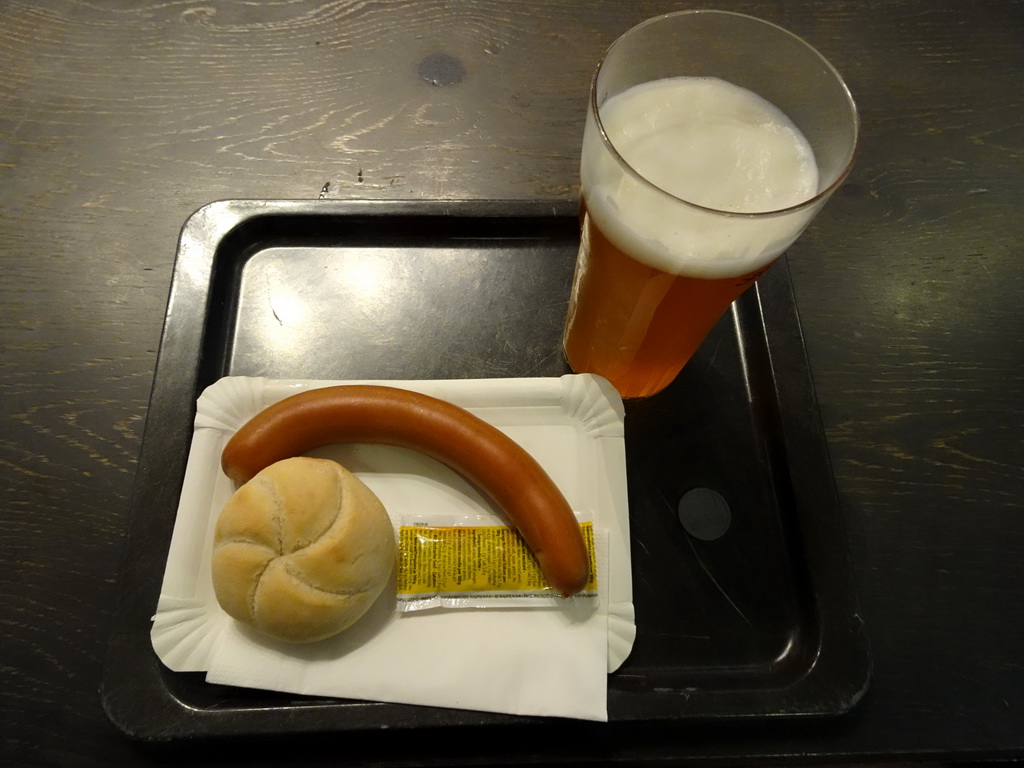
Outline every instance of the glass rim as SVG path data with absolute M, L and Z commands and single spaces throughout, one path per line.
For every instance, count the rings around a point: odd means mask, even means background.
M 855 101 L 843 77 L 830 61 L 813 46 L 801 37 L 779 25 L 751 15 L 730 11 L 707 9 L 690 9 L 662 14 L 647 19 L 631 27 L 616 38 L 602 55 L 592 76 L 589 103 L 603 144 L 629 175 L 656 192 L 688 207 L 722 216 L 756 219 L 786 215 L 811 207 L 825 200 L 845 181 L 852 169 L 860 142 L 860 115 Z M 604 66 L 617 45 L 628 36 L 645 27 L 675 17 L 698 15 L 715 15 L 736 17 L 769 27 L 800 43 L 819 59 L 826 69 L 833 75 L 848 103 L 853 123 L 853 140 L 842 169 L 831 184 L 802 202 L 779 209 L 764 211 L 730 211 L 702 205 L 675 195 L 650 181 L 622 157 L 606 132 L 597 102 L 597 82 Z

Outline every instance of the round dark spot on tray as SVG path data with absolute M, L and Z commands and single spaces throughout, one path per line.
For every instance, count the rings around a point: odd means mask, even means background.
M 731 523 L 731 513 L 728 503 L 720 494 L 708 488 L 696 488 L 683 495 L 678 506 L 678 513 L 680 521 L 688 533 L 696 538 L 706 541 L 716 540 L 726 533 Z

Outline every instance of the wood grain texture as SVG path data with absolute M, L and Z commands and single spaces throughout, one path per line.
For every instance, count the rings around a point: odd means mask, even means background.
M 979 745 L 992 737 L 992 710 L 1021 725 L 1020 622 L 1013 616 L 1024 567 L 1020 481 L 1024 457 L 1022 314 L 1021 226 L 1012 202 L 1021 195 L 1023 101 L 1001 68 L 1019 44 L 1020 6 L 983 4 L 970 22 L 948 8 L 894 16 L 869 42 L 861 66 L 851 69 L 851 86 L 863 94 L 864 142 L 856 173 L 819 228 L 798 247 L 796 283 L 803 315 L 832 315 L 829 323 L 804 323 L 844 502 L 849 511 L 873 643 L 880 650 L 877 694 L 903 701 L 901 725 L 910 729 L 943 722 L 957 734 L 973 734 Z M 968 23 L 979 28 L 969 35 L 958 33 Z M 830 309 L 841 296 L 844 313 Z
M 575 196 L 579 141 L 591 68 L 614 36 L 645 17 L 692 4 L 603 0 L 449 1 L 165 0 L 94 2 L 12 0 L 0 6 L 0 434 L 3 567 L 0 571 L 3 761 L 16 766 L 220 761 L 203 752 L 137 749 L 106 723 L 97 694 L 133 477 L 179 227 L 192 210 L 218 198 L 489 198 L 565 198 Z M 951 758 L 1024 755 L 1024 669 L 1021 652 L 1024 587 L 1024 263 L 1019 201 L 1024 198 L 1023 2 L 842 2 L 716 3 L 777 22 L 810 40 L 843 71 L 862 110 L 863 142 L 854 174 L 789 256 L 841 501 L 846 512 L 876 671 L 867 702 L 853 719 L 821 728 L 787 727 L 646 734 L 643 749 L 605 733 L 591 741 L 592 754 L 730 758 L 907 754 Z M 409 746 L 398 756 L 469 765 L 476 755 L 468 745 L 447 761 L 443 744 L 424 756 Z M 244 754 L 253 765 L 275 763 L 287 754 L 282 745 Z M 336 752 L 310 752 L 307 763 L 336 763 Z M 531 756 L 529 745 L 511 745 L 508 758 Z
M 967 15 L 951 5 L 874 7 L 887 18 L 862 39 L 862 53 L 843 68 L 863 110 L 863 146 L 853 178 L 791 255 L 806 337 L 843 501 L 849 515 L 868 626 L 876 652 L 876 689 L 872 695 L 899 701 L 899 727 L 915 730 L 944 723 L 957 735 L 970 734 L 979 746 L 993 737 L 993 711 L 1019 732 L 1023 722 L 1020 678 L 1020 621 L 1014 615 L 1024 574 L 1021 485 L 1024 462 L 1024 321 L 1019 298 L 1024 290 L 1021 226 L 1013 201 L 1020 198 L 1024 153 L 1024 103 L 1006 67 L 1019 72 L 1021 4 L 979 4 Z

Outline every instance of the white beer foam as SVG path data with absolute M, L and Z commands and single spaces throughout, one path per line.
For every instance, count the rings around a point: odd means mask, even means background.
M 813 217 L 817 206 L 771 214 L 812 199 L 818 190 L 818 173 L 812 148 L 794 124 L 776 107 L 754 93 L 717 78 L 677 77 L 641 84 L 609 99 L 600 107 L 603 126 L 618 154 L 651 184 L 639 180 L 605 147 L 592 115 L 588 115 L 581 163 L 581 183 L 588 211 L 602 231 L 620 248 L 664 272 L 714 278 L 745 274 L 770 263 L 792 243 Z M 698 205 L 738 215 L 706 211 Z

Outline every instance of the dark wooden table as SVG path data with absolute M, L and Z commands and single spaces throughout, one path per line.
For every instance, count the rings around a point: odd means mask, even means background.
M 137 747 L 107 722 L 97 690 L 117 593 L 116 581 L 178 232 L 188 214 L 220 198 L 458 199 L 462 198 L 569 199 L 576 195 L 578 151 L 590 69 L 610 40 L 642 18 L 691 5 L 671 2 L 504 2 L 302 2 L 93 2 L 13 0 L 0 5 L 0 459 L 2 511 L 0 763 L 23 765 L 216 763 L 219 753 L 202 746 Z M 587 746 L 588 758 L 675 759 L 860 761 L 868 759 L 954 761 L 1024 758 L 1024 228 L 1024 2 L 726 2 L 716 5 L 776 21 L 811 41 L 844 73 L 863 113 L 863 146 L 851 179 L 790 253 L 790 265 L 876 665 L 869 693 L 853 713 L 836 721 L 610 732 Z M 236 753 L 252 764 L 416 761 L 442 765 L 504 755 L 510 760 L 569 760 L 585 751 L 572 743 L 547 746 L 531 731 L 502 743 L 376 743 L 369 752 L 333 740 L 268 742 Z

